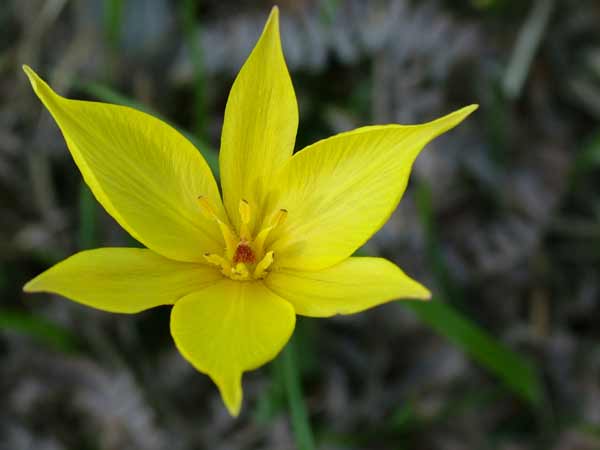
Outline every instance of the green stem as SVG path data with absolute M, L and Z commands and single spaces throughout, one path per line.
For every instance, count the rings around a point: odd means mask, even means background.
M 199 34 L 197 33 L 198 25 L 196 21 L 197 5 L 196 0 L 184 0 L 182 14 L 182 19 L 185 38 L 187 46 L 189 50 L 194 72 L 194 104 L 195 124 L 193 128 L 195 135 L 201 137 L 205 136 L 206 117 L 204 91 L 205 82 L 203 74 L 202 51 L 198 38 Z
M 114 76 L 118 61 L 118 53 L 121 36 L 121 30 L 123 11 L 123 0 L 105 0 L 103 4 L 104 8 L 103 27 L 106 52 L 105 75 L 107 80 L 111 80 Z
M 292 426 L 298 450 L 315 450 L 314 439 L 302 393 L 301 382 L 297 366 L 296 355 L 296 348 L 295 339 L 292 338 L 278 359 L 288 404 L 290 410 Z
M 555 4 L 555 0 L 537 0 L 533 6 L 531 11 L 519 34 L 517 42 L 504 76 L 503 83 L 504 90 L 506 94 L 510 99 L 514 99 L 518 98 L 521 92 L 528 74 L 536 52 L 540 45 L 551 18 Z
M 69 331 L 42 318 L 18 311 L 13 311 L 4 309 L 0 309 L 0 331 L 9 330 L 27 335 L 57 350 L 65 352 L 71 352 L 77 350 L 77 342 L 75 338 Z
M 105 37 L 110 48 L 114 50 L 118 48 L 120 39 L 123 5 L 122 0 L 105 0 L 104 5 L 104 27 Z
M 90 190 L 83 180 L 81 181 L 79 197 L 79 230 L 78 243 L 79 249 L 90 249 L 95 247 L 97 243 L 97 226 L 96 222 L 97 212 L 97 206 L 94 198 Z
M 450 275 L 441 247 L 432 204 L 430 186 L 422 180 L 417 186 L 416 196 L 419 215 L 425 231 L 427 258 L 437 282 L 438 294 L 429 302 L 403 302 L 404 306 L 412 310 L 420 319 L 434 330 L 456 344 L 466 353 L 502 380 L 506 386 L 535 408 L 539 408 L 544 399 L 543 384 L 535 367 L 525 358 L 513 351 L 491 335 L 487 331 L 450 304 L 465 306 L 467 302 L 463 290 Z

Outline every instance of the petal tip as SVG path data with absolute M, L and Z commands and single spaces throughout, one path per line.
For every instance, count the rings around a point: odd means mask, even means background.
M 424 286 L 422 291 L 417 298 L 417 300 L 426 301 L 430 301 L 432 297 L 432 293 L 426 288 L 425 289 Z
M 458 119 L 458 122 L 462 122 L 464 120 L 475 111 L 479 108 L 479 104 L 471 104 L 460 109 L 451 114 L 450 116 L 453 116 Z
M 472 104 L 463 108 L 463 112 L 467 115 L 471 114 L 479 108 L 479 104 Z
M 409 279 L 412 285 L 411 294 L 405 298 L 410 300 L 425 301 L 430 301 L 432 297 L 431 291 L 426 287 L 417 281 L 412 279 Z
M 273 19 L 274 20 L 278 20 L 279 16 L 279 9 L 278 5 L 274 5 L 271 9 L 271 11 L 269 15 L 269 20 Z
M 415 281 L 416 284 L 412 299 L 423 301 L 427 301 L 431 300 L 432 296 L 431 292 L 428 288 L 421 284 Z
M 241 408 L 241 400 L 240 402 L 234 403 L 225 402 L 225 405 L 227 410 L 231 416 L 232 418 L 236 418 L 239 416 Z
M 43 286 L 40 286 L 40 282 L 39 282 L 41 274 L 40 274 L 27 282 L 22 288 L 22 291 L 26 293 L 33 293 L 42 292 L 43 290 Z
M 452 112 L 447 115 L 428 123 L 427 125 L 433 125 L 437 130 L 431 138 L 431 139 L 438 136 L 442 133 L 450 130 L 458 125 L 462 122 L 471 114 L 478 109 L 479 105 L 477 104 L 472 104 L 467 106 L 466 106 Z
M 22 64 L 22 69 L 28 78 L 34 89 L 37 84 L 39 79 L 39 77 L 31 67 L 26 64 Z
M 262 34 L 266 34 L 269 30 L 269 32 L 274 28 L 275 33 L 279 34 L 279 8 L 276 4 L 271 10 L 267 20 L 264 27 Z
M 40 285 L 40 279 L 44 273 L 42 273 L 37 276 L 33 278 L 23 285 L 23 292 L 30 294 L 35 292 L 39 292 L 43 291 L 43 286 Z
M 46 104 L 46 102 L 54 93 L 44 81 L 29 65 L 23 64 L 22 68 L 28 78 L 31 85 L 34 91 L 39 98 Z
M 35 282 L 34 284 L 35 279 L 28 281 L 22 288 L 22 291 L 26 293 L 33 293 L 38 291 L 35 288 Z
M 236 419 L 239 415 L 241 410 L 243 396 L 243 392 L 241 384 L 241 373 L 228 377 L 223 377 L 219 378 L 211 375 L 209 375 L 213 380 L 217 386 L 220 392 L 222 400 L 227 410 L 232 417 Z

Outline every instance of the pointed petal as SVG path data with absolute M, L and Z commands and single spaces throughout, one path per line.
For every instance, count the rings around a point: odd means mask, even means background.
M 295 154 L 283 171 L 278 183 L 280 190 L 277 208 L 285 208 L 288 212 L 287 220 L 270 239 L 278 266 L 308 270 L 317 270 L 334 265 L 348 257 L 382 227 L 398 204 L 406 187 L 413 162 L 419 153 L 428 142 L 457 125 L 477 108 L 473 104 L 437 120 L 421 125 L 404 126 L 400 125 L 371 126 L 340 134 L 318 142 Z
M 337 314 L 353 314 L 392 300 L 403 299 L 430 299 L 430 293 L 426 288 L 406 275 L 399 267 L 385 259 L 370 257 L 352 257 L 334 266 L 320 271 L 309 272 L 286 269 L 272 272 L 265 280 L 265 284 L 277 294 L 291 303 L 297 314 L 315 317 L 327 317 Z
M 178 132 L 163 122 L 147 114 L 125 107 L 103 103 L 71 100 L 58 95 L 28 67 L 23 66 L 35 92 L 54 117 L 64 136 L 70 151 L 85 180 L 100 203 L 133 237 L 155 252 L 175 260 L 204 262 L 203 253 L 221 251 L 223 246 L 216 223 L 204 217 L 196 203 L 198 196 L 207 196 L 223 218 L 224 213 L 216 183 L 208 166 L 198 150 Z
M 293 331 L 295 323 L 295 314 L 291 305 L 268 289 L 261 282 L 238 282 L 230 280 L 224 280 L 219 283 L 185 297 L 176 303 L 172 311 L 171 320 L 171 332 L 177 347 L 183 356 L 198 370 L 209 375 L 218 387 L 224 402 L 232 416 L 237 416 L 241 406 L 242 397 L 241 376 L 244 371 L 254 369 L 273 359 L 287 342 Z
M 298 122 L 298 109 L 294 91 L 282 51 L 279 32 L 278 8 L 274 7 L 257 44 L 242 68 L 233 85 L 227 103 L 221 141 L 220 162 L 222 185 L 225 204 L 232 221 L 239 227 L 239 216 L 238 207 L 240 199 L 246 199 L 255 210 L 260 211 L 275 173 L 290 157 L 293 151 Z
M 101 248 L 78 253 L 55 265 L 26 284 L 24 288 L 25 292 L 49 292 L 58 294 L 85 305 L 110 312 L 125 313 L 134 313 L 160 305 L 172 304 L 181 297 L 215 283 L 223 278 L 215 268 L 204 265 L 172 261 L 146 249 L 126 248 Z

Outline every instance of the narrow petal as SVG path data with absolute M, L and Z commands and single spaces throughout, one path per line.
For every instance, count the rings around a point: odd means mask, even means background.
M 370 257 L 352 257 L 334 266 L 321 271 L 309 272 L 286 269 L 273 272 L 265 279 L 265 284 L 274 292 L 291 303 L 297 314 L 314 317 L 327 317 L 337 314 L 353 314 L 392 300 L 403 299 L 430 299 L 430 293 L 426 288 L 406 275 L 399 267 L 385 259 Z
M 225 217 L 215 180 L 206 162 L 196 148 L 178 132 L 163 122 L 149 115 L 130 108 L 103 103 L 71 100 L 59 96 L 26 65 L 25 70 L 36 93 L 55 119 L 63 134 L 73 158 L 98 201 L 134 238 L 161 255 L 180 261 L 204 261 L 202 253 L 220 251 L 223 245 L 216 223 L 203 216 L 196 202 L 199 196 L 208 197 L 221 216 Z
M 224 280 L 201 291 L 191 294 L 177 302 L 172 310 L 171 321 L 171 332 L 177 347 L 183 356 L 198 370 L 209 375 L 218 387 L 226 407 L 233 416 L 237 416 L 241 407 L 242 397 L 241 377 L 244 371 L 254 369 L 273 359 L 287 342 L 293 331 L 295 323 L 295 314 L 291 305 L 258 282 L 238 282 L 230 280 Z
M 399 202 L 405 190 L 413 163 L 419 153 L 428 142 L 463 121 L 477 106 L 471 105 L 430 123 L 409 126 L 393 125 L 364 127 L 320 141 L 295 154 L 287 165 L 277 183 L 280 187 L 277 208 L 285 208 L 288 212 L 287 220 L 270 239 L 278 266 L 308 270 L 317 270 L 331 266 L 347 258 L 383 226 Z
M 246 199 L 255 210 L 260 210 L 267 195 L 275 173 L 290 157 L 293 151 L 298 122 L 298 109 L 295 94 L 282 51 L 279 32 L 279 22 L 278 9 L 274 7 L 268 19 L 262 34 L 255 47 L 236 78 L 227 101 L 222 136 L 220 155 L 221 176 L 225 205 L 232 221 L 239 227 L 239 216 L 238 207 L 240 199 Z
M 126 248 L 101 248 L 78 253 L 55 265 L 26 284 L 24 288 L 25 292 L 48 292 L 58 294 L 85 305 L 110 312 L 125 313 L 134 313 L 160 305 L 172 304 L 183 296 L 218 282 L 222 277 L 216 269 L 205 265 L 172 261 L 146 249 Z

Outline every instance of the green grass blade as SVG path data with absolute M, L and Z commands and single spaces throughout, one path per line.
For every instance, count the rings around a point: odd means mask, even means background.
M 0 330 L 7 331 L 14 331 L 31 337 L 42 343 L 47 345 L 57 350 L 68 352 L 75 350 L 76 346 L 76 339 L 66 330 L 61 327 L 46 320 L 24 313 L 14 311 L 0 310 Z
M 583 146 L 577 154 L 573 167 L 572 174 L 573 182 L 577 181 L 577 177 L 590 172 L 590 171 L 595 170 L 600 166 L 600 131 L 595 131 L 591 136 L 584 140 Z
M 546 33 L 556 4 L 556 0 L 536 0 L 533 5 L 531 11 L 521 29 L 512 55 L 508 63 L 504 77 L 502 81 L 504 90 L 507 96 L 511 99 L 515 99 L 519 97 L 531 68 L 536 53 Z
M 425 323 L 459 347 L 493 374 L 502 380 L 504 384 L 516 394 L 534 407 L 540 407 L 542 400 L 542 389 L 538 374 L 532 365 L 521 356 L 506 347 L 482 328 L 474 323 L 451 306 L 435 298 L 429 302 L 406 301 L 401 304 L 410 309 Z
M 421 221 L 425 230 L 428 260 L 439 289 L 437 299 L 428 303 L 420 302 L 407 302 L 403 303 L 415 312 L 419 318 L 440 334 L 446 337 L 501 380 L 512 391 L 534 407 L 539 407 L 543 399 L 543 390 L 539 375 L 533 366 L 520 355 L 511 350 L 455 308 L 441 299 L 450 299 L 457 304 L 465 304 L 463 291 L 451 277 L 439 243 L 438 234 L 431 203 L 431 192 L 426 184 L 422 183 L 417 186 L 416 198 Z
M 105 34 L 105 37 L 109 46 L 113 49 L 118 48 L 120 38 L 123 10 L 123 4 L 122 0 L 104 0 L 104 9 L 103 26 Z
M 198 2 L 195 0 L 184 0 L 182 6 L 182 17 L 183 27 L 186 44 L 188 48 L 193 68 L 194 84 L 194 99 L 195 121 L 194 132 L 196 136 L 204 136 L 206 123 L 207 121 L 205 107 L 205 94 L 204 96 L 205 83 L 203 65 L 203 58 L 201 46 L 199 40 L 199 25 L 196 20 Z
M 280 377 L 283 383 L 291 416 L 291 421 L 298 450 L 315 450 L 314 439 L 302 393 L 300 374 L 297 362 L 296 340 L 293 336 L 292 338 L 280 355 L 275 361 L 276 367 L 280 374 Z
M 84 181 L 81 181 L 79 197 L 79 218 L 78 245 L 80 250 L 92 249 L 97 246 L 97 225 L 96 221 L 97 215 L 97 205 L 92 193 Z

